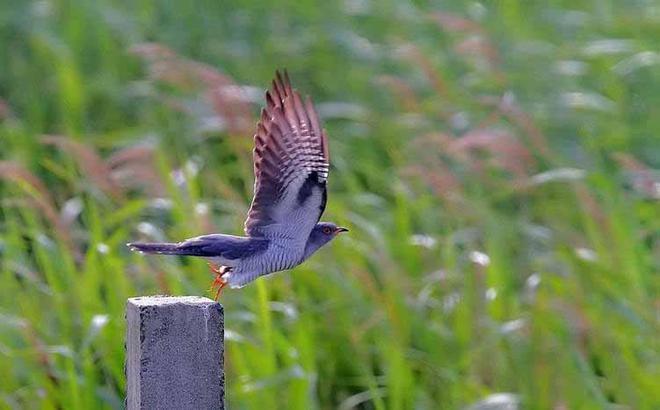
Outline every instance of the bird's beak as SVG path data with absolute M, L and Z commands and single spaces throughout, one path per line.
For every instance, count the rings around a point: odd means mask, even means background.
M 335 231 L 336 235 L 337 234 L 344 232 L 348 232 L 349 230 L 347 228 L 341 227 L 337 227 Z

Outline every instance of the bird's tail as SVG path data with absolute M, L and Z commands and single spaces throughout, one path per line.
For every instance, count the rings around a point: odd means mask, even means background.
M 138 251 L 146 253 L 153 253 L 171 255 L 193 255 L 197 252 L 189 246 L 182 246 L 186 242 L 183 243 L 128 243 L 127 245 L 130 249 L 134 251 Z

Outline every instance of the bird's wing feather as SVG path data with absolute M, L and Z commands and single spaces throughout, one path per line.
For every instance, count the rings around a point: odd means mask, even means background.
M 286 71 L 282 77 L 278 71 L 272 87 L 266 94 L 267 104 L 261 115 L 254 138 L 255 145 L 253 155 L 255 179 L 253 200 L 245 224 L 245 233 L 250 236 L 287 236 L 298 235 L 306 239 L 323 212 L 326 200 L 326 184 L 329 168 L 327 137 L 321 128 L 318 116 L 309 98 L 303 101 L 297 91 L 293 90 Z

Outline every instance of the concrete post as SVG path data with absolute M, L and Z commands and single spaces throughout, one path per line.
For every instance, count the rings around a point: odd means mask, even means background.
M 128 300 L 126 312 L 127 326 L 126 349 L 126 364 L 127 387 L 126 410 L 195 409 L 224 410 L 224 319 L 222 305 L 204 297 L 176 297 L 154 296 L 132 298 Z

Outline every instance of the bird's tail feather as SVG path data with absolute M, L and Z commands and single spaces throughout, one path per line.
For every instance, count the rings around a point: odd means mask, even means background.
M 153 253 L 171 255 L 197 255 L 198 251 L 195 247 L 187 246 L 185 242 L 181 243 L 130 243 L 126 245 L 132 250 L 147 253 Z

